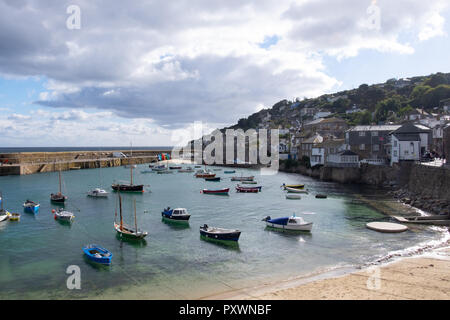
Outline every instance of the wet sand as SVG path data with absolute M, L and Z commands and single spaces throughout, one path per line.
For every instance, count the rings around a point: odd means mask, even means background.
M 446 300 L 450 299 L 450 248 L 447 247 L 422 256 L 406 258 L 380 266 L 374 266 L 343 276 L 319 280 L 311 280 L 306 283 L 300 279 L 292 280 L 274 284 L 232 292 L 213 297 L 209 297 L 206 299 L 234 299 L 293 300 L 390 300 Z

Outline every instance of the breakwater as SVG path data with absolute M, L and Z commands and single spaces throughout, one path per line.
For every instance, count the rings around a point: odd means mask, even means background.
M 81 151 L 59 152 L 34 152 L 6 153 L 0 154 L 0 176 L 5 175 L 23 175 L 46 172 L 85 169 L 90 169 L 104 167 L 113 167 L 132 164 L 142 164 L 157 161 L 157 155 L 161 153 L 171 153 L 166 150 L 132 150 L 116 150 L 112 151 Z M 118 158 L 117 153 L 122 153 L 123 155 Z

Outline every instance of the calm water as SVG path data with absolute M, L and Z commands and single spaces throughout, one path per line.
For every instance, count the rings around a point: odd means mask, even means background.
M 192 173 L 156 174 L 140 174 L 147 166 L 137 166 L 135 181 L 148 185 L 145 194 L 123 195 L 125 220 L 133 225 L 132 202 L 136 199 L 138 225 L 149 233 L 144 243 L 121 242 L 112 228 L 117 195 L 111 193 L 109 199 L 95 199 L 86 197 L 86 190 L 101 185 L 107 190 L 113 180 L 129 180 L 129 170 L 120 167 L 63 172 L 64 192 L 69 198 L 66 208 L 77 216 L 71 226 L 63 225 L 52 218 L 49 194 L 58 189 L 58 174 L 54 172 L 23 176 L 0 177 L 0 187 L 8 210 L 22 213 L 21 222 L 3 222 L 0 226 L 0 298 L 64 298 L 115 297 L 176 299 L 191 298 L 289 277 L 340 266 L 357 266 L 384 256 L 390 252 L 442 237 L 442 231 L 424 228 L 399 234 L 382 234 L 365 229 L 366 222 L 389 219 L 365 206 L 350 203 L 354 192 L 362 192 L 359 188 L 317 181 L 300 175 L 279 173 L 273 176 L 258 176 L 258 171 L 238 170 L 236 175 L 257 175 L 256 180 L 264 187 L 259 194 L 240 194 L 232 191 L 228 197 L 200 194 L 202 188 L 234 187 L 237 183 L 229 181 L 231 176 L 218 171 L 218 175 L 225 178 L 223 182 L 209 182 L 194 178 Z M 261 219 L 267 216 L 282 217 L 293 213 L 315 223 L 311 234 L 296 234 L 267 230 Z M 242 233 L 238 246 L 233 247 L 220 245 L 200 239 L 198 227 L 206 223 L 211 226 L 240 229 Z M 89 243 L 98 243 L 114 253 L 113 264 L 109 267 L 91 265 L 84 257 L 81 247 Z M 188 227 L 161 221 L 161 209 L 168 207 L 186 207 L 192 215 Z M 284 183 L 306 183 L 311 192 L 300 200 L 286 200 L 280 185 Z M 67 290 L 65 269 L 70 265 L 78 265 L 81 269 L 81 290 Z M 40 213 L 36 216 L 22 212 L 22 202 L 28 198 L 41 203 Z M 329 194 L 328 199 L 314 199 L 316 192 Z

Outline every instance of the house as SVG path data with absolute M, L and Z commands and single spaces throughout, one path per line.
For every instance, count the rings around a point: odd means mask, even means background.
M 327 139 L 324 137 L 323 143 L 319 143 L 312 146 L 310 161 L 311 166 L 318 165 L 324 165 L 328 156 L 332 154 L 337 154 L 342 151 L 345 151 L 345 143 L 344 145 L 345 139 Z
M 417 108 L 408 113 L 407 117 L 406 115 L 406 120 L 413 121 L 419 120 L 420 119 L 424 119 L 431 116 L 431 115 L 422 109 Z
M 312 151 L 313 147 L 317 145 L 322 143 L 324 139 L 323 138 L 320 134 L 317 133 L 312 136 L 306 139 L 301 142 L 298 148 L 298 156 L 300 159 L 305 156 L 311 158 L 312 154 Z
M 313 117 L 316 112 L 316 108 L 311 108 L 305 107 L 300 110 L 300 115 L 303 117 Z
M 432 141 L 431 137 L 432 133 L 431 129 L 419 124 L 413 124 L 410 121 L 391 133 L 391 164 L 398 163 L 401 161 L 419 161 L 422 155 L 429 150 Z
M 315 114 L 313 118 L 315 120 L 316 120 L 320 118 L 324 118 L 329 116 L 333 113 L 326 111 L 320 111 L 316 113 Z
M 446 161 L 446 166 L 450 167 L 450 161 L 448 161 L 448 159 L 450 156 L 450 124 L 448 124 L 444 127 L 443 132 L 443 156 L 445 157 Z
M 358 105 L 353 105 L 351 109 L 347 110 L 346 109 L 346 114 L 350 114 L 364 111 L 356 106 Z
M 311 167 L 315 166 L 316 165 L 324 165 L 325 161 L 325 150 L 321 142 L 317 144 L 313 145 L 311 150 L 310 163 Z
M 359 155 L 356 153 L 349 150 L 345 150 L 335 154 L 330 154 L 327 158 L 326 162 L 326 166 L 331 167 L 359 167 Z
M 332 117 L 334 118 L 322 118 L 306 123 L 303 128 L 305 132 L 313 132 L 318 133 L 324 136 L 327 135 L 331 135 L 335 136 L 339 138 L 343 138 L 345 130 L 347 130 L 348 126 L 347 122 L 343 119 Z
M 390 158 L 390 133 L 400 128 L 401 125 L 364 125 L 360 126 L 356 126 L 347 130 L 345 134 L 345 142 L 349 149 L 359 155 L 360 159 L 370 159 L 374 160 Z

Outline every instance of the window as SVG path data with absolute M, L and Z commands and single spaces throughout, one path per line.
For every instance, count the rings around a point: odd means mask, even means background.
M 359 134 L 360 137 L 364 137 L 365 136 L 365 132 L 364 131 L 360 131 Z
M 397 157 L 397 150 L 394 150 L 394 156 Z
M 397 140 L 394 140 L 394 147 L 397 147 Z
M 373 131 L 371 134 L 373 137 L 378 136 L 378 131 Z
M 374 144 L 373 147 L 373 151 L 379 151 L 379 145 L 378 144 Z
M 361 144 L 359 148 L 361 150 L 365 150 L 365 144 Z

